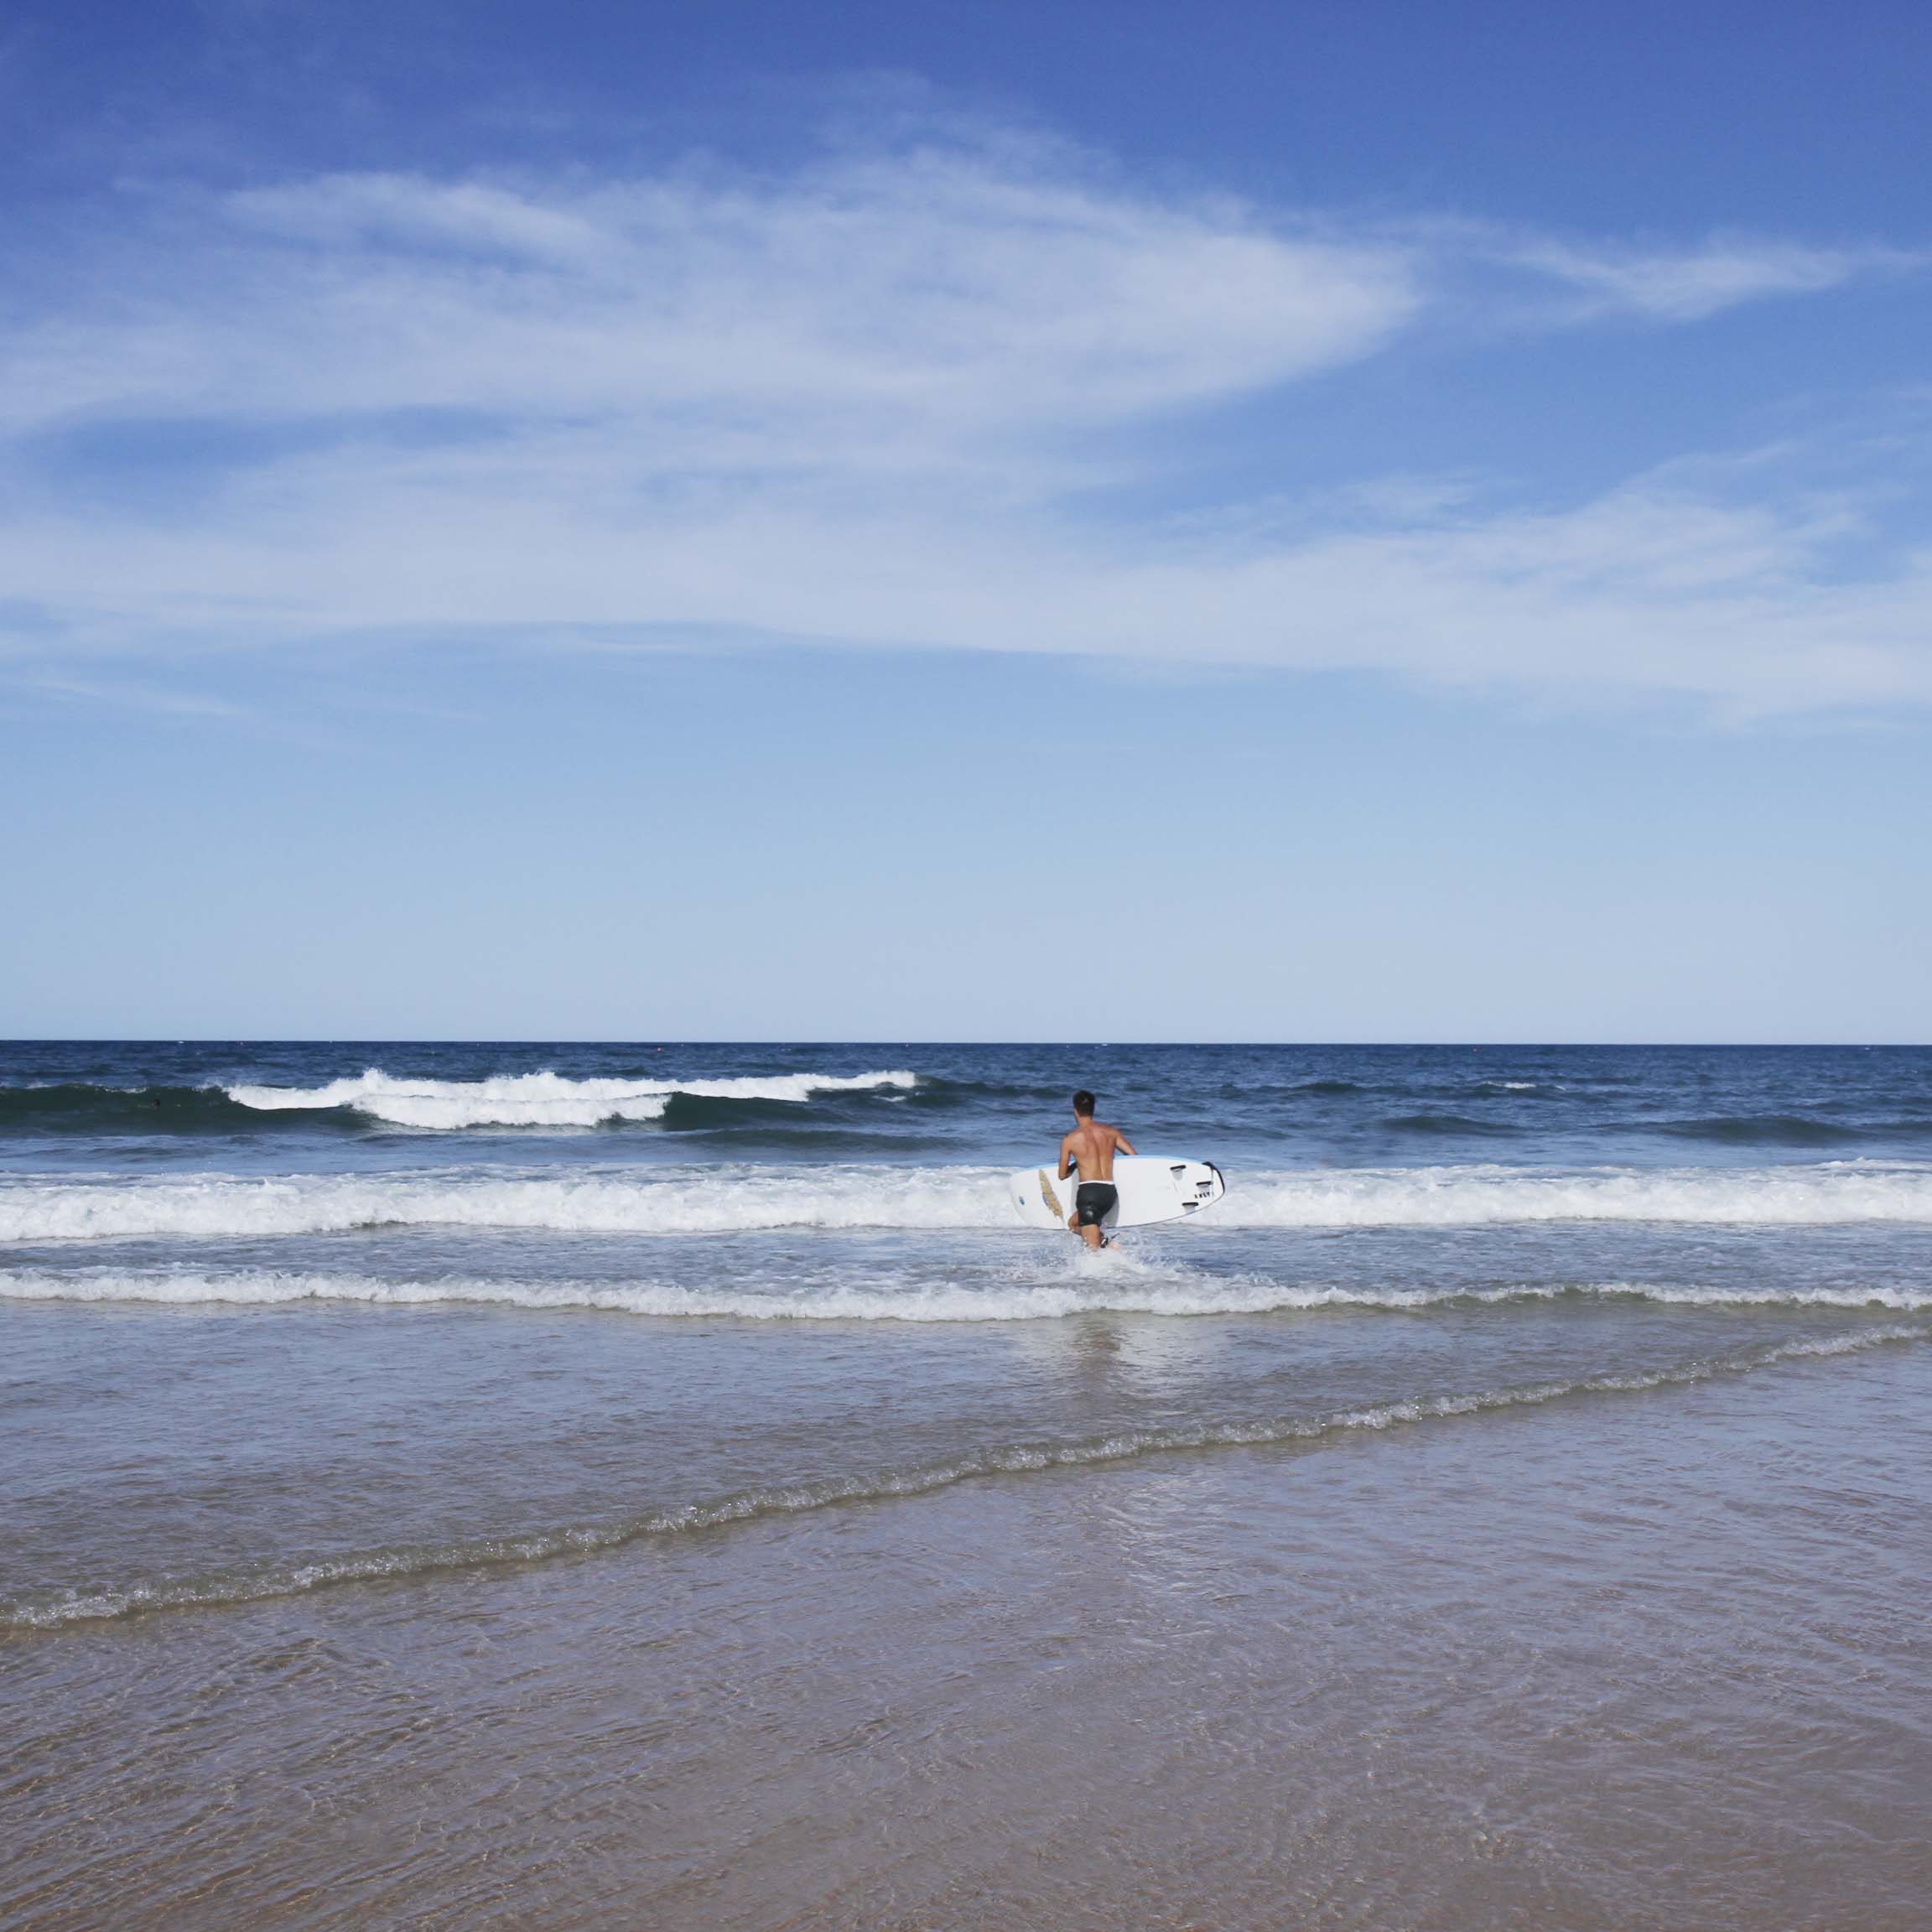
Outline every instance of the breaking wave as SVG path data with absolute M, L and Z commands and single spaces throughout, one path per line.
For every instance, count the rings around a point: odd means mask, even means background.
M 0 1600 L 0 1628 L 50 1628 L 168 1608 L 232 1606 L 294 1596 L 337 1584 L 497 1567 L 600 1554 L 645 1541 L 846 1505 L 916 1498 L 975 1480 L 1133 1461 L 1144 1457 L 1224 1448 L 1282 1447 L 1593 1396 L 1640 1393 L 1754 1373 L 1807 1358 L 1831 1358 L 1927 1337 L 1923 1326 L 1893 1325 L 1646 1371 L 1540 1382 L 1464 1394 L 1428 1396 L 1303 1419 L 1270 1418 L 1125 1431 L 1080 1441 L 1000 1442 L 947 1461 L 839 1478 L 763 1487 L 603 1524 L 535 1530 L 491 1537 L 355 1551 L 299 1562 L 261 1565 L 208 1576 L 158 1579 Z
M 569 1078 L 548 1072 L 500 1076 L 472 1082 L 408 1078 L 373 1070 L 310 1088 L 236 1084 L 225 1089 L 230 1100 L 256 1111 L 350 1109 L 394 1125 L 449 1131 L 472 1127 L 593 1127 L 610 1121 L 647 1122 L 661 1119 L 673 1099 L 679 1095 L 730 1100 L 805 1103 L 818 1093 L 915 1088 L 918 1075 L 901 1068 L 847 1077 L 816 1073 L 672 1080 Z
M 177 1237 L 231 1238 L 330 1233 L 363 1228 L 441 1226 L 647 1235 L 704 1234 L 796 1228 L 973 1229 L 1021 1235 L 999 1168 L 830 1164 L 685 1166 L 517 1176 L 496 1171 L 295 1176 L 256 1181 L 233 1176 L 0 1181 L 0 1242 Z M 1748 1169 L 1598 1169 L 1549 1174 L 1493 1166 L 1292 1171 L 1232 1175 L 1228 1196 L 1189 1226 L 1245 1229 L 1486 1226 L 1568 1222 L 1773 1226 L 1932 1223 L 1932 1166 L 1855 1161 Z
M 1495 1165 L 1285 1172 L 1230 1176 L 1228 1195 L 1210 1212 L 1221 1224 L 1246 1227 L 1446 1227 L 1574 1221 L 1794 1226 L 1860 1223 L 1932 1221 L 1932 1167 L 1919 1164 L 1849 1161 L 1747 1169 L 1595 1168 L 1566 1172 L 1532 1172 Z
M 671 1169 L 577 1176 L 506 1177 L 496 1174 L 298 1176 L 256 1182 L 222 1176 L 162 1180 L 0 1185 L 0 1241 L 184 1236 L 241 1237 L 327 1233 L 373 1227 L 443 1226 L 610 1233 L 693 1234 L 793 1228 L 1015 1227 L 1001 1174 L 988 1170 L 810 1167 Z

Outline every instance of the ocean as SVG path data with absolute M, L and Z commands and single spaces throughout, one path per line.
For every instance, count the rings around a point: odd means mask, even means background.
M 0 1928 L 1911 1928 L 1932 1926 L 1932 1048 L 22 1042 L 0 1051 Z M 1216 1161 L 1228 1196 L 1191 1221 L 1127 1233 L 1102 1255 L 1017 1224 L 1003 1176 L 1052 1155 L 1080 1085 L 1143 1150 Z

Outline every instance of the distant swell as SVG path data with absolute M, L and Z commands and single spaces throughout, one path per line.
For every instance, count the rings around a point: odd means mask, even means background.
M 634 1543 L 847 1504 L 918 1497 L 976 1479 L 1130 1461 L 1145 1456 L 1228 1447 L 1282 1446 L 1600 1394 L 1638 1393 L 1746 1374 L 1805 1358 L 1827 1358 L 1928 1337 L 1923 1327 L 1899 1325 L 1822 1339 L 1796 1341 L 1748 1354 L 1651 1371 L 1550 1382 L 1462 1394 L 1426 1397 L 1303 1420 L 1275 1419 L 1126 1431 L 1083 1441 L 995 1444 L 948 1462 L 834 1480 L 761 1488 L 609 1524 L 543 1530 L 465 1541 L 416 1545 L 196 1577 L 164 1579 L 0 1602 L 0 1628 L 50 1628 L 165 1608 L 236 1605 L 298 1595 L 334 1584 L 516 1565 L 610 1551 Z
M 117 1088 L 80 1082 L 31 1086 L 0 1086 L 0 1132 L 55 1137 L 79 1133 L 143 1135 L 250 1132 L 266 1124 L 260 1115 L 237 1104 L 219 1088 L 167 1084 Z
M 457 1227 L 667 1235 L 802 1228 L 977 1229 L 1022 1237 L 998 1168 L 832 1165 L 682 1167 L 519 1176 L 496 1172 L 309 1176 L 257 1181 L 221 1176 L 131 1180 L 0 1180 L 0 1243 L 180 1236 L 242 1238 L 381 1227 Z M 1228 1195 L 1190 1226 L 1254 1229 L 1505 1225 L 1571 1221 L 1776 1226 L 1932 1222 L 1932 1167 L 1914 1163 L 1845 1162 L 1742 1169 L 1597 1169 L 1554 1174 L 1481 1166 L 1230 1173 Z
M 1847 1145 L 1865 1138 L 1867 1130 L 1798 1115 L 1758 1115 L 1752 1116 L 1724 1116 L 1665 1122 L 1655 1131 L 1675 1138 L 1710 1141 L 1722 1145 L 1816 1147 Z M 1924 1132 L 1932 1124 L 1903 1120 L 1884 1123 L 1883 1132 L 1897 1135 Z

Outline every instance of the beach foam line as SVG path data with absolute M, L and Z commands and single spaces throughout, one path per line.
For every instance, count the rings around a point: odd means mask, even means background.
M 0 1243 L 166 1236 L 244 1238 L 374 1228 L 445 1226 L 643 1235 L 754 1232 L 788 1228 L 980 1230 L 1025 1238 L 1007 1197 L 1005 1172 L 988 1167 L 750 1164 L 516 1175 L 501 1170 L 292 1176 L 262 1181 L 214 1174 L 138 1179 L 0 1178 Z M 1750 1169 L 1594 1169 L 1555 1174 L 1487 1166 L 1233 1173 L 1227 1196 L 1192 1225 L 1244 1229 L 1495 1226 L 1570 1221 L 1776 1226 L 1932 1222 L 1932 1167 L 1924 1164 L 1837 1161 Z
M 481 1570 L 606 1553 L 633 1544 L 836 1507 L 920 1497 L 974 1480 L 1124 1462 L 1156 1455 L 1221 1448 L 1286 1446 L 1580 1398 L 1648 1392 L 1755 1373 L 1803 1359 L 1841 1357 L 1880 1347 L 1932 1339 L 1924 1325 L 1897 1325 L 1654 1370 L 1554 1381 L 1464 1394 L 1431 1396 L 1303 1420 L 1265 1420 L 1125 1431 L 1070 1442 L 1018 1442 L 991 1446 L 944 1462 L 836 1479 L 759 1488 L 604 1524 L 578 1525 L 461 1541 L 413 1545 L 196 1577 L 169 1578 L 96 1589 L 0 1600 L 0 1628 L 52 1629 L 163 1609 L 234 1606 L 300 1595 L 332 1585 Z
M 661 1118 L 675 1096 L 807 1104 L 818 1093 L 914 1088 L 918 1075 L 903 1068 L 844 1077 L 813 1072 L 676 1080 L 568 1078 L 548 1071 L 460 1082 L 392 1076 L 373 1067 L 361 1074 L 308 1088 L 239 1084 L 224 1089 L 231 1101 L 257 1111 L 350 1109 L 390 1124 L 420 1129 L 453 1130 L 472 1127 L 593 1127 L 608 1121 L 649 1122 Z
M 1495 1308 L 1566 1299 L 1632 1300 L 1683 1307 L 1914 1311 L 1932 1309 L 1932 1290 L 1892 1285 L 1750 1289 L 1625 1282 L 1508 1285 L 1486 1290 L 1378 1288 L 1213 1277 L 1185 1267 L 1161 1268 L 1114 1249 L 1104 1257 L 1069 1256 L 1048 1280 L 997 1276 L 984 1285 L 911 1284 L 891 1287 L 813 1283 L 784 1289 L 693 1289 L 673 1282 L 511 1281 L 456 1277 L 412 1280 L 303 1271 L 0 1271 L 0 1300 L 170 1306 L 278 1306 L 304 1302 L 408 1307 L 481 1306 L 543 1311 L 617 1312 L 652 1318 L 971 1324 L 1060 1320 L 1093 1313 L 1185 1318 L 1353 1309 L 1408 1313 L 1442 1307 Z

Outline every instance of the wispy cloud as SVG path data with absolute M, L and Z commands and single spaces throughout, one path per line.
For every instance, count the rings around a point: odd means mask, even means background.
M 1280 236 L 1232 206 L 1171 206 L 1065 180 L 1000 172 L 973 155 L 931 150 L 767 182 L 672 179 L 517 187 L 388 176 L 339 177 L 164 207 L 141 233 L 111 238 L 88 264 L 86 301 L 17 335 L 0 366 L 6 416 L 18 427 L 98 415 L 363 413 L 439 408 L 570 418 L 713 412 L 761 426 L 865 428 L 884 418 L 956 434 L 1035 422 L 1113 419 L 1279 382 L 1370 352 L 1413 314 L 1420 299 L 1405 249 Z
M 1671 252 L 1592 247 L 1538 238 L 1499 248 L 1502 261 L 1576 290 L 1597 312 L 1633 314 L 1670 322 L 1698 321 L 1742 304 L 1768 299 L 1824 293 L 1864 275 L 1904 273 L 1924 268 L 1929 257 L 1901 250 L 1879 247 L 1826 249 L 1735 237 Z
M 54 696 L 173 717 L 238 718 L 246 714 L 246 708 L 226 699 L 202 693 L 171 689 L 128 680 L 42 676 L 26 680 L 25 688 Z
M 1353 491 L 1320 527 L 1240 503 L 1216 516 L 1094 512 L 1091 485 L 1159 475 L 1172 417 L 1310 380 L 1432 325 L 1455 274 L 1495 263 L 1572 296 L 1566 316 L 1615 312 L 1687 324 L 1743 300 L 1815 292 L 1906 257 L 1732 242 L 1643 255 L 1476 230 L 1398 232 L 1142 194 L 1064 158 L 931 146 L 762 179 L 695 170 L 652 179 L 517 182 L 340 175 L 219 198 L 158 195 L 75 243 L 0 346 L 0 427 L 10 439 L 0 495 L 0 582 L 34 625 L 0 629 L 10 652 L 498 626 L 601 637 L 756 635 L 888 646 L 1109 654 L 1145 661 L 1345 667 L 1561 688 L 1686 693 L 1749 709 L 1932 699 L 1932 566 L 1909 553 L 1852 574 L 1843 546 L 1862 532 L 1858 506 L 1659 474 L 1561 511 L 1483 510 L 1466 488 L 1418 477 Z

